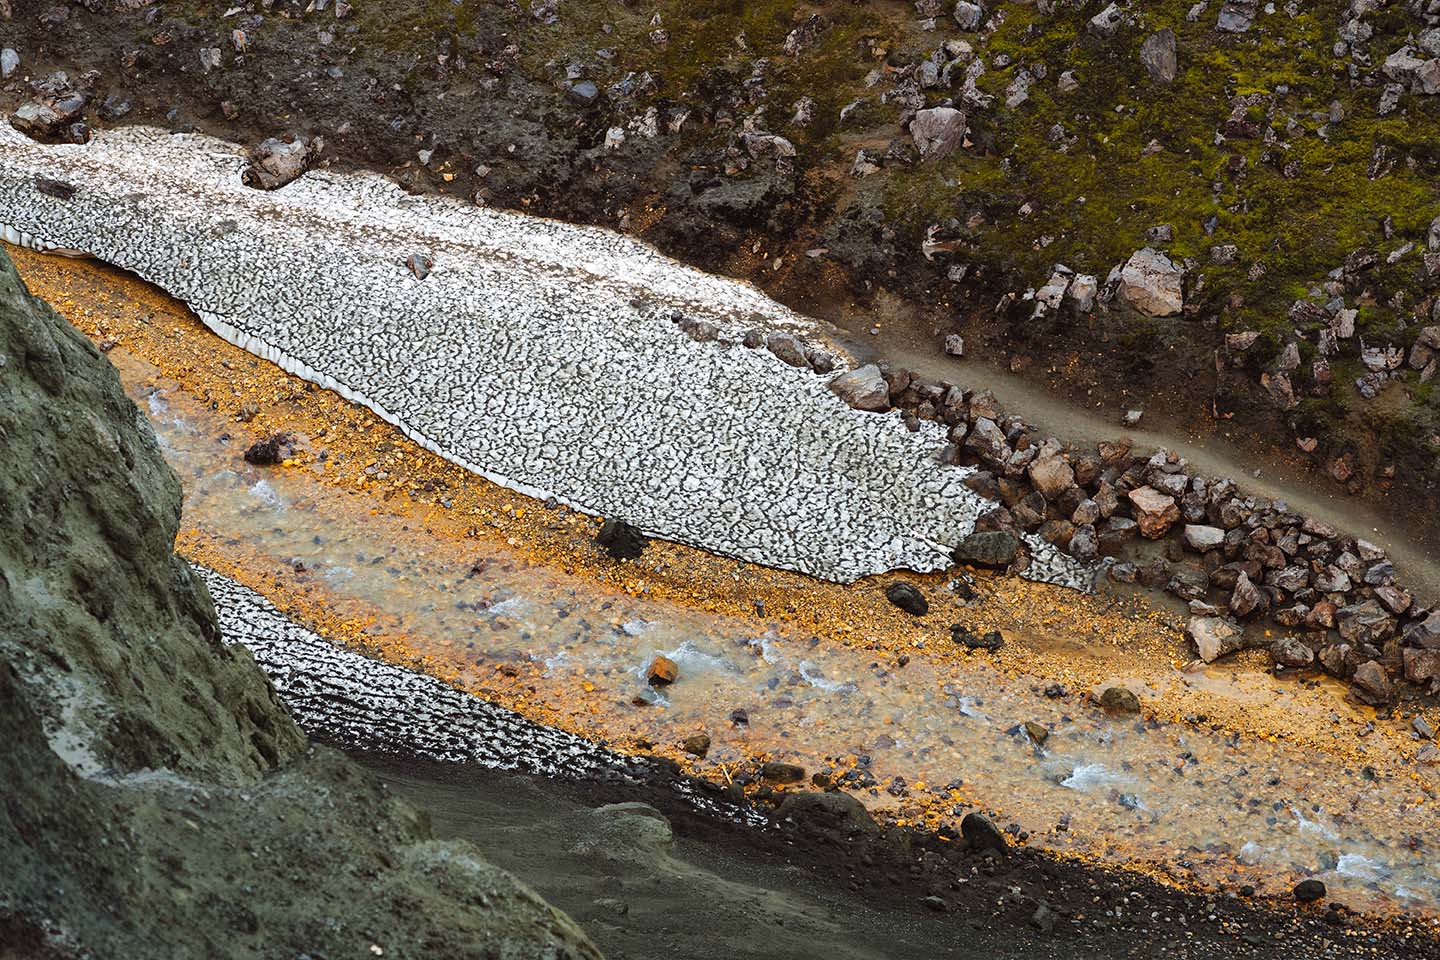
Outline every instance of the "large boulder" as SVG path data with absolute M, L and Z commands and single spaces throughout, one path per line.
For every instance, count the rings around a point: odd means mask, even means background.
M 1073 468 L 1063 457 L 1057 455 L 1043 457 L 1032 462 L 1027 470 L 1032 484 L 1048 501 L 1057 501 L 1064 495 L 1074 490 L 1076 486 Z
M 990 568 L 1005 568 L 1015 561 L 1022 543 L 1017 536 L 1005 530 L 976 531 L 968 535 L 952 550 L 952 558 L 955 562 Z
M 1178 73 L 1177 40 L 1175 33 L 1168 27 L 1160 30 L 1146 38 L 1142 44 L 1140 54 L 1141 62 L 1152 81 L 1161 84 L 1169 84 L 1175 80 Z
M 836 377 L 829 383 L 830 389 L 852 408 L 875 412 L 884 412 L 890 408 L 889 390 L 883 375 L 875 364 L 868 364 Z
M 1147 485 L 1131 491 L 1128 495 L 1134 509 L 1135 517 L 1142 535 L 1149 539 L 1161 539 L 1182 516 L 1175 498 L 1164 494 Z
M 941 158 L 950 154 L 963 143 L 966 130 L 966 114 L 954 108 L 941 106 L 917 111 L 910 124 L 910 133 L 922 159 Z
M 1230 622 L 1218 617 L 1192 617 L 1186 629 L 1186 636 L 1193 643 L 1200 658 L 1208 663 L 1241 649 L 1245 643 L 1240 629 Z
M 1139 312 L 1155 317 L 1166 317 L 1181 314 L 1184 305 L 1183 292 L 1183 272 L 1162 252 L 1148 247 L 1135 252 L 1121 270 L 1119 292 L 1121 298 Z

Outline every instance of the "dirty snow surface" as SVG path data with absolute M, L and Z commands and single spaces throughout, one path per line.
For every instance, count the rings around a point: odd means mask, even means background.
M 826 331 L 746 285 L 692 270 L 616 233 L 473 207 L 446 197 L 412 197 L 378 175 L 313 171 L 273 193 L 241 184 L 245 160 L 238 147 L 208 138 L 137 128 L 102 132 L 88 145 L 41 145 L 0 124 L 0 220 L 12 241 L 80 250 L 135 273 L 188 304 L 211 329 L 229 341 L 369 408 L 439 455 L 520 492 L 556 498 L 598 516 L 621 516 L 654 535 L 735 557 L 843 582 L 895 568 L 935 571 L 988 504 L 961 484 L 969 470 L 938 463 L 944 428 L 927 422 L 912 434 L 897 416 L 852 411 L 827 389 L 828 377 L 740 343 L 746 331 L 793 335 L 819 348 Z M 1092 573 L 1035 539 L 1030 577 L 1087 586 Z M 718 326 L 718 340 L 695 341 L 676 325 L 677 315 Z M 419 280 L 405 264 L 416 253 L 434 261 L 428 277 Z

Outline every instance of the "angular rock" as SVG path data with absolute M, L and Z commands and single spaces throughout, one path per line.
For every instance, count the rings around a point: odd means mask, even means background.
M 1241 619 L 1263 614 L 1268 610 L 1270 601 L 1269 595 L 1251 581 L 1246 573 L 1242 571 L 1238 576 L 1229 604 L 1229 609 L 1232 615 Z
M 637 560 L 642 554 L 648 543 L 640 529 L 620 518 L 609 518 L 602 525 L 595 539 L 613 559 Z
M 989 568 L 1005 568 L 1014 562 L 1020 550 L 1021 540 L 1011 532 L 1000 530 L 974 532 L 968 535 L 952 550 L 952 559 L 957 563 Z
M 921 617 L 927 614 L 929 607 L 928 602 L 920 590 L 910 584 L 901 582 L 896 582 L 888 585 L 885 589 L 885 595 L 890 602 L 897 607 L 914 616 Z
M 943 158 L 951 153 L 962 144 L 966 130 L 966 114 L 954 108 L 941 106 L 917 111 L 910 124 L 910 132 L 922 159 Z
M 1440 650 L 1408 648 L 1402 649 L 1402 658 L 1405 677 L 1412 682 L 1422 684 L 1440 678 Z
M 297 138 L 289 142 L 274 138 L 268 138 L 248 150 L 249 163 L 242 174 L 242 181 L 250 186 L 266 190 L 275 190 L 293 181 L 306 171 L 323 150 L 323 141 L 319 138 Z
M 647 682 L 652 686 L 662 686 L 674 683 L 678 678 L 678 666 L 670 659 L 662 655 L 657 655 L 653 659 L 646 671 Z
M 976 852 L 991 851 L 1004 855 L 1008 855 L 1009 845 L 1003 834 L 989 819 L 979 812 L 970 812 L 961 820 L 961 833 L 969 849 Z
M 885 380 L 878 367 L 873 364 L 867 364 L 833 379 L 828 386 L 846 403 L 856 409 L 877 412 L 887 411 L 890 407 L 889 390 Z
M 1181 314 L 1184 305 L 1183 290 L 1183 272 L 1163 252 L 1147 247 L 1135 252 L 1122 268 L 1118 291 L 1121 298 L 1136 310 L 1152 317 L 1165 317 Z
M 1405 646 L 1421 648 L 1428 650 L 1440 650 L 1440 611 L 1436 611 L 1423 620 L 1415 623 L 1408 627 L 1404 635 Z
M 1314 664 L 1316 656 L 1314 650 L 1298 638 L 1291 636 L 1284 636 L 1275 641 L 1271 649 L 1272 656 L 1277 665 L 1294 669 L 1307 668 Z
M 1178 73 L 1177 45 L 1176 34 L 1168 27 L 1160 30 L 1146 38 L 1141 47 L 1140 56 L 1141 62 L 1153 82 L 1161 84 L 1168 84 L 1174 81 Z
M 1035 488 L 1049 501 L 1055 501 L 1068 492 L 1075 489 L 1075 476 L 1072 467 L 1061 456 L 1047 456 L 1032 462 L 1028 469 L 1030 479 Z
M 1390 703 L 1394 696 L 1394 686 L 1383 666 L 1375 660 L 1369 660 L 1358 666 L 1351 679 L 1355 693 L 1362 701 L 1373 706 L 1383 706 Z
M 1186 628 L 1186 636 L 1195 646 L 1199 657 L 1208 663 L 1241 649 L 1244 643 L 1243 635 L 1238 628 L 1226 620 L 1216 617 L 1193 617 Z
M 1180 518 L 1181 514 L 1175 499 L 1160 492 L 1149 486 L 1143 486 L 1129 492 L 1128 497 L 1134 508 L 1135 516 L 1141 535 L 1149 539 L 1161 539 Z
M 1193 551 L 1202 553 L 1219 548 L 1223 544 L 1225 533 L 1222 529 L 1213 526 L 1193 524 L 1188 524 L 1184 527 L 1183 539 L 1186 546 Z
M 1336 615 L 1336 627 L 1341 636 L 1351 643 L 1377 646 L 1386 639 L 1394 635 L 1396 628 L 1396 621 L 1389 615 L 1373 600 L 1367 600 L 1360 603 L 1340 608 Z

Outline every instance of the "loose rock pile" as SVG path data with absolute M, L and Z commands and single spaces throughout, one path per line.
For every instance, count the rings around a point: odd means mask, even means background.
M 1004 415 L 991 392 L 925 378 L 904 369 L 871 365 L 836 379 L 831 386 L 855 408 L 880 411 L 898 408 L 914 430 L 922 419 L 941 422 L 949 429 L 945 460 L 978 467 L 965 484 L 996 504 L 977 519 L 976 530 L 954 550 L 953 560 L 977 566 L 1025 568 L 1024 534 L 1035 534 L 1084 563 L 1110 557 L 1109 579 L 1164 590 L 1188 602 L 1193 615 L 1186 633 L 1201 659 L 1210 662 L 1247 646 L 1243 624 L 1264 621 L 1284 630 L 1269 648 L 1277 669 L 1316 669 L 1350 681 L 1357 698 L 1376 707 L 1391 704 L 1404 680 L 1440 693 L 1440 610 L 1430 610 L 1399 584 L 1393 563 L 1378 545 L 1343 534 L 1329 523 L 1299 514 L 1282 501 L 1245 495 L 1232 480 L 1197 476 L 1184 459 L 1162 448 L 1146 458 L 1126 439 L 1099 442 L 1092 450 L 1068 446 L 1039 432 L 1017 415 Z M 1143 562 L 1130 559 L 1144 540 L 1163 542 L 1164 556 Z

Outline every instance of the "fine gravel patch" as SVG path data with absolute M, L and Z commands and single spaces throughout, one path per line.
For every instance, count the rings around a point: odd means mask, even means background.
M 449 198 L 409 196 L 381 176 L 312 171 L 276 191 L 255 190 L 241 183 L 247 160 L 238 148 L 209 138 L 137 128 L 104 132 L 88 145 L 42 145 L 0 126 L 0 197 L 6 238 L 29 246 L 83 251 L 136 273 L 184 301 L 220 336 L 373 410 L 443 457 L 523 493 L 557 498 L 593 514 L 625 517 L 648 533 L 747 560 L 844 582 L 896 568 L 932 571 L 949 566 L 948 552 L 989 504 L 962 484 L 970 469 L 939 462 L 945 431 L 930 422 L 908 431 L 897 415 L 878 416 L 849 408 L 827 388 L 826 330 L 742 283 L 695 272 L 620 234 L 465 206 Z M 1094 572 L 1031 536 L 1029 578 L 1089 587 Z M 39 181 L 64 183 L 68 191 L 40 190 Z

